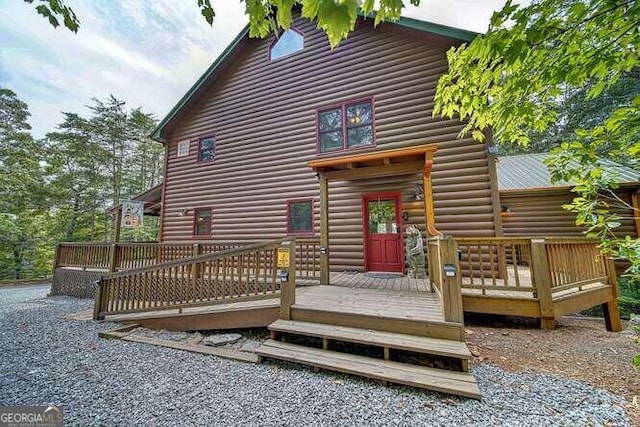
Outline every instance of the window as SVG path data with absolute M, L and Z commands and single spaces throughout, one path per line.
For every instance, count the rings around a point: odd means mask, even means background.
M 215 136 L 210 136 L 212 137 L 208 137 L 200 139 L 199 144 L 198 157 L 198 161 L 202 162 L 213 161 L 215 157 Z
M 183 140 L 185 141 L 181 141 L 178 143 L 177 152 L 177 157 L 183 157 L 188 155 L 189 153 L 190 145 L 190 141 L 188 140 Z
M 373 105 L 372 100 L 366 100 L 342 104 L 342 105 L 326 109 L 322 109 L 318 111 L 317 119 L 318 127 L 318 151 L 322 153 L 326 152 L 337 151 L 366 146 L 374 145 L 373 112 Z
M 313 233 L 313 204 L 312 200 L 307 200 L 303 201 L 287 201 L 287 232 L 290 234 L 308 234 Z
M 194 222 L 193 235 L 197 237 L 203 237 L 211 235 L 212 227 L 212 212 L 211 208 L 198 208 L 194 210 Z
M 304 48 L 304 36 L 296 30 L 292 28 L 285 31 L 277 38 L 272 43 L 269 49 L 269 59 L 272 60 L 278 59 L 282 57 L 290 55 Z

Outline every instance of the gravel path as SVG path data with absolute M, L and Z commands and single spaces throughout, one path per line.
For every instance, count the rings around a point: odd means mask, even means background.
M 282 425 L 501 425 L 525 426 L 538 425 L 630 425 L 621 406 L 622 399 L 574 380 L 528 372 L 514 374 L 486 364 L 475 367 L 474 372 L 485 397 L 481 402 L 399 387 L 384 387 L 375 382 L 323 372 L 317 374 L 308 369 L 286 364 L 270 363 L 255 365 L 135 343 L 97 338 L 98 331 L 112 328 L 114 324 L 62 319 L 63 315 L 91 308 L 91 301 L 62 297 L 46 298 L 47 287 L 0 288 L 0 405 L 39 404 L 58 404 L 64 407 L 66 423 L 70 425 L 208 425 L 217 424 Z

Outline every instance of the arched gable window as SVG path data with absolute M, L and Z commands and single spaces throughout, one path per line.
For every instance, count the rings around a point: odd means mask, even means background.
M 278 59 L 292 54 L 303 49 L 304 47 L 304 36 L 298 31 L 292 28 L 285 31 L 277 38 L 273 41 L 269 49 L 269 59 L 272 60 Z

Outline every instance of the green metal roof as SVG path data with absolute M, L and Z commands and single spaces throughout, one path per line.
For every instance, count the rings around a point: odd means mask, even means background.
M 186 93 L 162 120 L 153 131 L 150 135 L 152 139 L 162 143 L 166 142 L 162 135 L 163 130 L 188 103 L 198 91 L 209 79 L 235 49 L 243 39 L 250 32 L 248 23 L 244 28 L 219 56 L 215 61 Z M 469 42 L 473 40 L 478 34 L 474 32 L 429 22 L 406 17 L 402 17 L 397 21 L 388 23 L 397 25 L 421 31 L 428 32 L 452 38 Z
M 543 161 L 548 157 L 548 153 L 539 153 L 537 154 L 528 154 L 505 156 L 500 157 L 497 166 L 498 184 L 499 190 L 518 190 L 538 188 L 557 187 L 571 186 L 576 184 L 573 182 L 560 182 L 552 183 L 549 171 Z M 640 181 L 640 171 L 630 168 L 607 159 L 600 159 L 599 162 L 605 168 L 607 173 L 613 174 L 617 183 L 634 183 Z M 577 162 L 572 162 L 571 167 L 577 166 Z

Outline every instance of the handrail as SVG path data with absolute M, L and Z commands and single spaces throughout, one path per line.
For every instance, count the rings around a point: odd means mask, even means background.
M 280 282 L 278 278 L 278 256 L 277 249 L 287 240 L 295 251 L 294 239 L 279 239 L 231 249 L 179 259 L 119 272 L 114 272 L 102 278 L 99 284 L 94 311 L 94 319 L 102 319 L 107 315 L 190 307 L 214 303 L 277 297 L 280 291 Z
M 239 241 L 215 240 L 211 241 L 186 241 L 154 243 L 150 242 L 118 242 L 114 243 L 96 242 L 64 242 L 57 245 L 54 263 L 54 270 L 61 267 L 67 267 L 103 270 L 114 272 L 143 268 L 164 262 L 188 258 L 204 254 L 220 252 L 224 250 L 240 248 L 257 242 Z M 319 280 L 320 274 L 320 239 L 315 237 L 297 238 L 296 262 L 298 276 L 305 280 Z
M 152 266 L 138 268 L 110 274 L 108 277 L 116 278 L 121 277 L 168 268 L 185 264 L 200 263 L 206 261 L 210 261 L 223 258 L 230 255 L 240 255 L 256 250 L 254 249 L 279 246 L 284 239 L 279 240 L 276 240 L 244 246 L 238 249 L 230 249 L 192 257 L 168 261 L 151 265 Z

